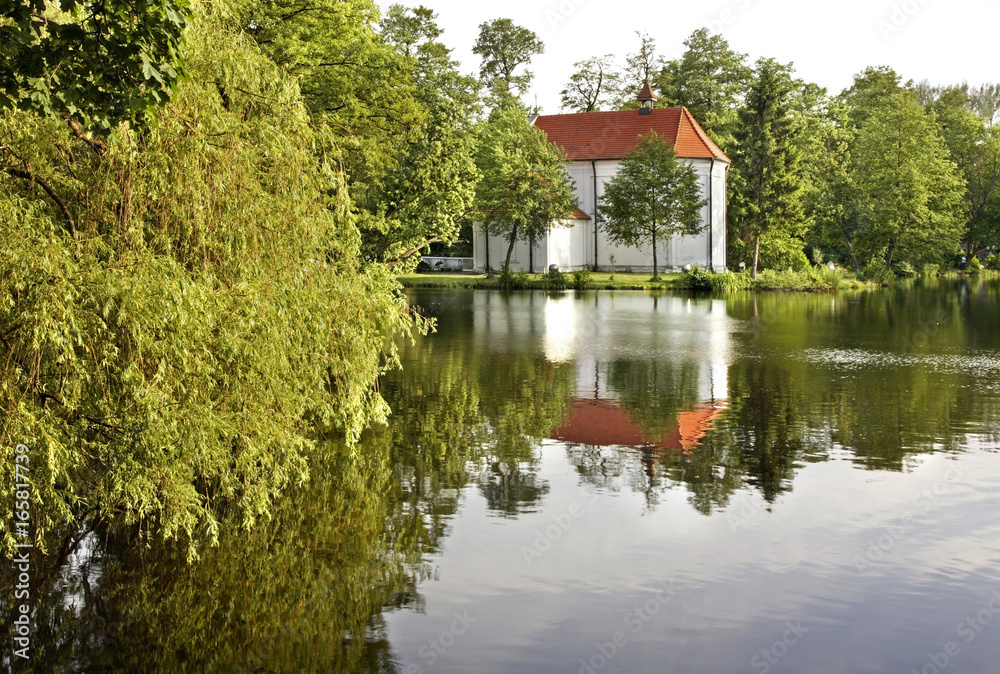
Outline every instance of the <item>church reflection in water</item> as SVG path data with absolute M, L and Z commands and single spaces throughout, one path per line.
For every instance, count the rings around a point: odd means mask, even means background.
M 591 452 L 605 448 L 639 453 L 647 477 L 655 478 L 658 462 L 667 455 L 691 456 L 728 406 L 728 369 L 732 359 L 731 338 L 735 328 L 724 301 L 693 301 L 690 297 L 656 296 L 652 313 L 647 295 L 635 293 L 568 293 L 556 295 L 534 294 L 528 302 L 515 307 L 495 296 L 485 295 L 475 314 L 485 333 L 488 329 L 491 350 L 505 352 L 533 342 L 550 364 L 575 368 L 575 388 L 563 422 L 548 433 L 550 438 Z M 514 316 L 510 312 L 531 314 Z

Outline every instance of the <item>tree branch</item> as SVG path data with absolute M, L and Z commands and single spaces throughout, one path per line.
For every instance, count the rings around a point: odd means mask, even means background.
M 67 117 L 67 122 L 71 130 L 76 137 L 82 140 L 90 146 L 94 151 L 103 156 L 107 152 L 108 148 L 107 144 L 102 140 L 98 138 L 92 138 L 86 135 L 80 123 L 71 117 Z
M 4 167 L 2 170 L 11 175 L 31 182 L 39 185 L 59 207 L 66 221 L 68 230 L 72 238 L 76 238 L 77 234 L 74 220 L 73 219 L 66 204 L 53 189 L 49 183 L 42 178 L 31 173 L 10 167 Z
M 441 239 L 435 237 L 425 241 L 421 244 L 406 251 L 401 256 L 386 265 L 391 268 L 407 260 L 424 248 L 441 241 Z

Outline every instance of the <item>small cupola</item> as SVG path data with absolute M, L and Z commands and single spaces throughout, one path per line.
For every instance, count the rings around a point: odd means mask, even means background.
M 648 81 L 644 83 L 644 84 L 637 97 L 640 104 L 639 115 L 649 115 L 652 111 L 654 102 L 657 98 L 653 92 Z

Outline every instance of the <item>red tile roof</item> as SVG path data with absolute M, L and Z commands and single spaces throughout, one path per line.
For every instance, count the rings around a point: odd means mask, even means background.
M 585 220 L 590 220 L 590 216 L 581 210 L 577 208 L 572 215 L 570 219 Z
M 548 115 L 539 116 L 534 124 L 548 135 L 548 141 L 565 149 L 571 161 L 598 159 L 621 159 L 637 146 L 639 136 L 655 131 L 671 145 L 680 158 L 714 158 L 729 163 L 730 159 L 712 142 L 686 108 L 663 108 L 652 110 L 650 114 L 640 115 L 639 110 Z
M 656 96 L 653 92 L 648 82 L 644 83 L 644 84 L 637 97 L 637 100 L 641 101 L 648 100 L 656 100 Z

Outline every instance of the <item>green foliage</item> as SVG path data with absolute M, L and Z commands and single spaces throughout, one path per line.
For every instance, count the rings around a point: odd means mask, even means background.
M 653 83 L 656 74 L 662 64 L 661 58 L 657 55 L 655 39 L 645 32 L 635 31 L 635 35 L 639 40 L 638 50 L 626 55 L 624 70 L 617 80 L 618 89 L 615 104 L 616 109 L 629 110 L 638 109 L 639 103 L 636 98 L 645 83 Z
M 317 145 L 317 154 L 342 153 L 366 259 L 407 267 L 416 264 L 419 251 L 433 241 L 451 242 L 458 237 L 461 216 L 470 209 L 478 174 L 473 163 L 472 117 L 477 111 L 475 80 L 461 75 L 448 50 L 438 39 L 441 34 L 433 12 L 424 8 L 409 9 L 392 5 L 380 26 L 378 6 L 370 0 L 292 0 L 275 4 L 238 0 L 239 19 L 268 56 L 300 81 L 302 92 L 316 122 L 323 126 L 338 149 Z
M 565 165 L 564 152 L 548 143 L 543 132 L 529 123 L 526 113 L 516 102 L 509 100 L 491 113 L 489 120 L 479 127 L 479 142 L 475 157 L 477 166 L 482 175 L 476 190 L 476 210 L 481 219 L 483 229 L 490 234 L 504 237 L 509 243 L 504 266 L 509 266 L 515 242 L 519 240 L 533 242 L 545 236 L 551 226 L 567 226 L 566 220 L 576 207 L 576 198 Z
M 550 269 L 544 276 L 544 281 L 547 287 L 552 290 L 565 290 L 568 286 L 566 275 L 557 269 Z
M 714 275 L 709 270 L 704 270 L 697 266 L 693 266 L 690 272 L 685 273 L 682 283 L 683 287 L 695 290 L 711 290 L 714 286 L 713 279 Z
M 800 271 L 809 265 L 799 240 L 798 245 L 790 241 L 803 234 L 806 225 L 802 205 L 802 179 L 799 166 L 799 152 L 796 142 L 800 130 L 793 119 L 791 100 L 796 83 L 792 79 L 790 66 L 782 65 L 771 59 L 761 59 L 757 63 L 744 105 L 739 112 L 739 125 L 735 133 L 735 151 L 733 157 L 731 211 L 732 227 L 753 252 L 749 265 L 754 275 L 761 265 L 761 239 L 766 236 L 782 244 L 775 250 L 778 254 L 764 265 L 773 268 L 787 268 L 782 257 L 788 257 L 788 266 Z
M 397 361 L 393 338 L 413 327 L 405 302 L 385 267 L 360 264 L 359 240 L 336 155 L 317 159 L 316 147 L 332 145 L 311 123 L 296 81 L 260 53 L 221 9 L 196 15 L 183 43 L 191 74 L 148 134 L 121 131 L 121 142 L 100 154 L 80 138 L 69 139 L 61 123 L 21 111 L 0 116 L 0 146 L 21 165 L 31 167 L 33 180 L 0 173 L 0 327 L 5 355 L 0 363 L 0 401 L 5 417 L 0 440 L 5 451 L 21 442 L 32 451 L 40 536 L 53 527 L 98 517 L 157 536 L 197 543 L 215 538 L 223 509 L 247 528 L 270 516 L 272 502 L 283 490 L 307 480 L 317 427 L 342 434 L 350 441 L 389 412 L 376 386 L 379 375 Z M 9 511 L 10 482 L 0 492 Z M 4 548 L 14 541 L 5 531 Z
M 533 74 L 526 69 L 519 75 L 514 74 L 520 67 L 529 64 L 533 56 L 544 53 L 544 44 L 535 33 L 523 27 L 515 25 L 510 19 L 500 18 L 480 25 L 478 37 L 472 51 L 483 58 L 480 70 L 480 79 L 485 86 L 500 95 L 509 94 L 523 95 L 529 89 Z
M 983 266 L 978 258 L 979 257 L 972 257 L 969 261 L 966 266 L 966 272 L 970 274 L 980 274 L 983 270 Z
M 849 197 L 856 227 L 853 239 L 855 247 L 868 251 L 869 259 L 879 256 L 887 270 L 897 257 L 916 263 L 938 259 L 943 252 L 957 250 L 962 232 L 960 216 L 963 184 L 934 119 L 917 101 L 915 92 L 900 86 L 898 75 L 887 69 L 869 69 L 855 78 L 855 84 L 844 96 L 850 106 L 849 125 L 853 132 L 848 169 L 851 185 Z
M 502 289 L 509 290 L 519 290 L 528 288 L 530 284 L 529 279 L 529 275 L 526 271 L 522 271 L 515 274 L 506 266 L 502 268 L 497 276 L 497 286 Z
M 601 57 L 591 58 L 574 64 L 575 71 L 561 94 L 562 107 L 573 112 L 596 112 L 607 106 L 618 89 L 620 76 L 614 68 L 612 61 L 613 57 L 611 54 Z
M 939 275 L 940 271 L 940 265 L 932 263 L 928 263 L 923 266 L 922 271 L 922 276 L 935 276 Z
M 0 110 L 13 108 L 33 112 L 55 119 L 70 118 L 81 124 L 82 128 L 105 135 L 111 133 L 119 122 L 131 122 L 139 129 L 145 128 L 156 109 L 170 98 L 185 68 L 181 37 L 188 20 L 187 0 L 110 0 L 94 4 L 77 0 L 62 0 L 58 3 L 44 0 L 15 0 L 5 4 L 0 32 Z
M 973 106 L 967 87 L 946 89 L 931 106 L 937 119 L 952 160 L 958 165 L 965 183 L 963 206 L 965 225 L 963 245 L 967 255 L 972 256 L 984 249 L 1000 245 L 1000 127 L 988 127 L 982 118 L 970 110 Z
M 734 52 L 723 36 L 711 34 L 703 27 L 692 33 L 684 43 L 687 49 L 681 58 L 667 63 L 656 78 L 655 82 L 661 94 L 663 105 L 687 107 L 709 136 L 725 151 L 731 151 L 734 147 L 735 132 L 739 125 L 737 111 L 751 73 L 746 64 L 746 55 Z
M 893 263 L 892 267 L 892 271 L 895 276 L 899 278 L 910 278 L 915 277 L 917 273 L 913 266 L 909 262 L 905 261 L 898 261 Z
M 592 275 L 590 271 L 591 270 L 583 269 L 572 272 L 573 278 L 573 288 L 577 290 L 585 290 L 589 288 L 592 282 Z
M 658 278 L 657 240 L 669 239 L 678 234 L 695 235 L 703 229 L 701 211 L 706 202 L 701 196 L 701 187 L 696 173 L 690 165 L 678 161 L 673 149 L 655 131 L 639 138 L 638 146 L 621 161 L 616 175 L 607 182 L 599 209 L 605 233 L 611 241 L 619 245 L 638 246 L 651 242 L 654 268 L 654 280 Z
M 712 285 L 713 290 L 721 292 L 735 292 L 750 289 L 752 280 L 749 272 L 741 272 L 737 273 L 729 272 L 725 272 L 720 274 L 716 274 L 711 277 Z
M 1000 255 L 993 253 L 988 256 L 985 261 L 985 268 L 991 270 L 996 271 L 1000 271 Z
M 879 285 L 887 285 L 893 280 L 894 276 L 893 272 L 880 262 L 876 261 L 866 266 L 863 270 L 862 277 L 865 281 Z

